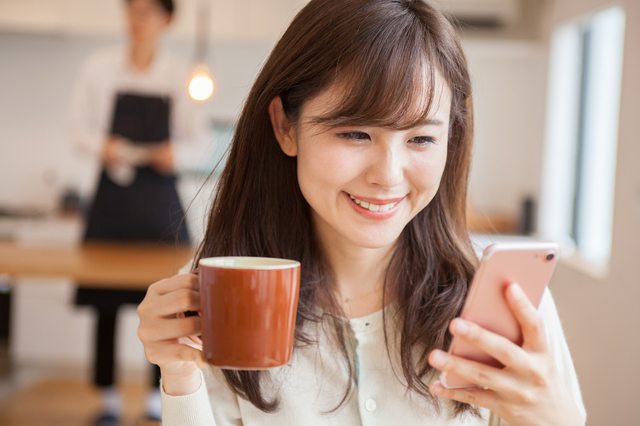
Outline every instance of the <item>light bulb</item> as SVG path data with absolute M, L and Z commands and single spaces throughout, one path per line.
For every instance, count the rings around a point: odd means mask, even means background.
M 190 96 L 195 100 L 202 101 L 209 99 L 214 91 L 214 84 L 209 72 L 208 67 L 202 64 L 197 66 L 194 72 L 188 88 Z

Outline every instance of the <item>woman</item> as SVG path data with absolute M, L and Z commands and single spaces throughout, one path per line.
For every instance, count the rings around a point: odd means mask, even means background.
M 158 47 L 159 39 L 171 23 L 174 7 L 172 0 L 126 0 L 128 45 L 103 49 L 91 55 L 84 64 L 72 103 L 70 118 L 71 135 L 76 146 L 101 170 L 85 231 L 85 241 L 106 240 L 159 242 L 187 244 L 189 239 L 183 219 L 184 215 L 176 189 L 176 173 L 189 166 L 195 156 L 203 151 L 196 111 L 187 94 L 187 67 Z M 76 304 L 93 306 L 98 312 L 94 366 L 94 382 L 101 389 L 103 397 L 103 411 L 96 420 L 97 424 L 116 424 L 121 413 L 121 400 L 114 387 L 114 337 L 117 312 L 122 304 L 139 304 L 146 292 L 138 290 L 119 290 L 81 286 L 77 292 Z M 159 418 L 159 395 L 157 391 L 149 396 L 148 417 Z M 154 382 L 157 390 L 157 376 Z
M 153 284 L 138 309 L 141 321 L 139 331 L 148 359 L 162 369 L 163 424 L 272 425 L 378 424 L 437 425 L 584 425 L 584 412 L 577 381 L 551 296 L 547 294 L 538 313 L 515 285 L 510 286 L 507 299 L 523 329 L 525 340 L 521 348 L 461 319 L 451 322 L 460 312 L 476 263 L 466 226 L 465 208 L 472 133 L 472 101 L 466 62 L 453 27 L 437 10 L 420 0 L 313 0 L 298 14 L 273 51 L 252 88 L 240 118 L 229 159 L 221 177 L 209 218 L 207 233 L 198 257 L 233 255 L 267 256 L 300 260 L 303 267 L 293 357 L 290 365 L 265 372 L 233 371 L 204 366 L 200 371 L 201 352 L 188 342 L 200 333 L 200 317 L 183 317 L 180 312 L 200 310 L 196 275 L 185 273 Z M 476 345 L 506 363 L 503 370 L 477 365 L 444 353 L 454 334 Z M 437 380 L 439 370 L 455 372 L 484 388 L 446 391 Z

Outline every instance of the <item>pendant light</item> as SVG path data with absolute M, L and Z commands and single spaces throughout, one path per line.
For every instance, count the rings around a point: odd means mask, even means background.
M 192 98 L 199 101 L 203 101 L 210 98 L 214 90 L 214 84 L 208 68 L 206 65 L 201 63 L 196 66 L 192 74 L 192 77 L 189 84 L 189 93 Z
M 211 97 L 215 88 L 213 79 L 208 66 L 204 63 L 206 53 L 208 49 L 209 37 L 210 13 L 210 0 L 200 0 L 198 6 L 198 13 L 196 19 L 196 38 L 195 59 L 196 65 L 194 68 L 188 88 L 190 96 L 194 99 L 200 101 L 205 101 Z

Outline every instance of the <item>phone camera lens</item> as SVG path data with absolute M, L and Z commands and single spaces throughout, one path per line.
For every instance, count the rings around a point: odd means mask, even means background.
M 546 260 L 548 261 L 552 260 L 555 256 L 554 254 L 549 254 L 546 256 Z

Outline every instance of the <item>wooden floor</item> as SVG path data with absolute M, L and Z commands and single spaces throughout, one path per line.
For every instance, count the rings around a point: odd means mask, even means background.
M 88 426 L 100 408 L 100 402 L 98 393 L 88 382 L 76 380 L 43 379 L 3 401 L 0 407 L 0 426 Z M 146 422 L 142 421 L 148 387 L 142 383 L 126 383 L 119 386 L 124 402 L 124 414 L 121 426 L 145 426 L 160 425 L 156 422 Z

